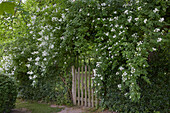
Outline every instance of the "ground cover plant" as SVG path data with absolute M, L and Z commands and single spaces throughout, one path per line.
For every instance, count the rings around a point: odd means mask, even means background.
M 16 105 L 16 109 L 21 109 L 26 108 L 27 110 L 32 112 L 33 113 L 56 113 L 62 110 L 60 109 L 62 108 L 58 108 L 56 107 L 54 108 L 50 107 L 50 104 L 46 104 L 35 102 L 33 102 L 29 101 L 25 102 L 21 100 L 17 99 Z
M 1 70 L 5 73 L 11 74 L 16 80 L 19 87 L 18 91 L 21 98 L 30 100 L 54 101 L 58 104 L 71 104 L 71 66 L 74 65 L 76 67 L 83 65 L 87 61 L 97 72 L 93 78 L 95 83 L 97 84 L 97 91 L 96 92 L 100 98 L 100 108 L 108 108 L 113 111 L 124 112 L 169 112 L 169 97 L 168 93 L 170 89 L 168 87 L 170 82 L 168 78 L 169 74 L 169 19 L 169 1 L 163 0 L 105 0 L 77 0 L 73 1 L 69 0 L 47 0 L 45 1 L 29 0 L 24 4 L 19 4 L 16 12 L 14 16 L 5 14 L 1 16 L 3 30 L 0 35 L 5 41 L 1 42 L 1 54 Z

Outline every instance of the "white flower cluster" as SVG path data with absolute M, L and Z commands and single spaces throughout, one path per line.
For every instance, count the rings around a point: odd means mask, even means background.
M 100 67 L 100 64 L 103 62 L 97 62 L 96 65 L 96 67 Z
M 164 18 L 160 18 L 159 22 L 163 22 L 164 20 Z
M 142 10 L 141 6 L 137 8 L 138 10 Z
M 32 79 L 33 81 L 33 85 L 35 85 L 37 76 L 43 76 L 46 71 L 48 64 L 49 66 L 48 62 L 50 58 L 54 58 L 57 54 L 58 55 L 57 49 L 55 47 L 56 43 L 57 43 L 56 40 L 54 42 L 54 35 L 57 33 L 55 32 L 61 29 L 61 26 L 58 24 L 52 24 L 46 23 L 47 19 L 49 20 L 47 21 L 57 22 L 55 21 L 59 22 L 63 21 L 65 18 L 65 14 L 61 14 L 61 18 L 57 17 L 56 14 L 57 12 L 58 14 L 58 9 L 56 8 L 53 9 L 52 12 L 48 12 L 50 11 L 45 9 L 51 8 L 48 6 L 46 6 L 42 8 L 37 8 L 37 13 L 38 15 L 40 11 L 42 13 L 45 15 L 51 14 L 51 20 L 45 16 L 40 17 L 35 15 L 34 14 L 31 18 L 31 23 L 26 24 L 29 28 L 31 37 L 33 38 L 36 43 L 34 50 L 35 48 L 35 50 L 31 52 L 32 56 L 27 59 L 28 61 L 26 65 L 28 70 L 27 73 L 29 75 L 29 79 Z M 42 75 L 38 75 L 36 70 L 32 70 L 36 68 L 31 68 L 34 67 L 38 67 L 42 71 Z M 37 27 L 38 32 L 34 32 Z M 56 4 L 54 4 L 53 7 L 56 7 Z M 36 27 L 35 25 L 36 22 Z M 23 53 L 24 55 L 24 50 Z M 55 49 L 55 52 L 54 50 Z
M 121 86 L 122 88 L 121 84 L 118 84 L 118 87 L 121 91 Z
M 133 67 L 131 67 L 131 72 L 132 74 L 135 73 L 135 68 Z
M 146 24 L 147 20 L 148 19 L 144 19 L 144 23 Z
M 11 66 L 13 63 L 12 59 L 12 55 L 8 55 L 10 56 L 3 56 L 1 61 L 0 62 L 0 63 L 2 67 L 0 67 L 1 69 L 1 71 L 8 71 Z
M 135 21 L 138 21 L 139 19 L 140 18 L 135 18 Z
M 102 3 L 101 6 L 106 6 L 106 3 Z
M 36 20 L 36 16 L 34 14 L 31 18 L 33 26 Z
M 126 10 L 125 9 L 124 14 L 128 14 L 128 10 Z
M 157 42 L 161 42 L 162 40 L 162 38 L 158 38 Z
M 153 11 L 154 13 L 159 12 L 159 11 L 156 7 Z
M 119 66 L 119 70 L 121 70 L 121 71 L 125 69 L 121 66 L 120 68 Z
M 32 75 L 34 73 L 31 71 L 29 71 L 26 73 Z
M 122 80 L 124 83 L 127 79 L 127 72 L 125 72 L 127 71 L 123 72 L 122 76 Z
M 153 31 L 155 32 L 159 32 L 160 30 L 161 29 L 157 28 Z

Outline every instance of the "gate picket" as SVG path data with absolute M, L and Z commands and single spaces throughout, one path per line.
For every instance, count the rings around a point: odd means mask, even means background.
M 78 68 L 78 73 L 77 71 L 74 67 L 73 65 L 72 68 L 72 90 L 73 104 L 75 105 L 77 104 L 82 106 L 91 107 L 96 107 L 98 106 L 98 102 L 97 93 L 94 94 L 95 91 L 94 86 L 94 80 L 93 82 L 92 77 L 94 77 L 94 73 L 93 71 L 91 75 L 91 70 L 90 66 L 86 66 L 88 65 L 83 67 L 82 65 L 81 70 L 79 66 Z M 77 95 L 78 93 L 78 97 Z

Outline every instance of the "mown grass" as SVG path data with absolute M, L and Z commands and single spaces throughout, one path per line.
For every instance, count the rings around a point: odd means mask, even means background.
M 62 108 L 56 108 L 58 107 L 53 108 L 49 106 L 51 105 L 45 104 L 44 104 L 36 102 L 32 102 L 24 101 L 17 99 L 16 104 L 16 109 L 21 109 L 25 108 L 30 111 L 32 112 L 30 113 L 56 113 L 62 110 Z

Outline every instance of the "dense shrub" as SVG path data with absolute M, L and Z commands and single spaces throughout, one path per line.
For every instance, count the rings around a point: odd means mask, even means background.
M 170 111 L 169 106 L 170 105 L 169 100 L 170 96 L 169 95 L 170 90 L 169 85 L 170 85 L 169 76 L 169 70 L 168 68 L 170 64 L 168 62 L 168 49 L 160 49 L 156 54 L 155 52 L 153 56 L 152 54 L 152 60 L 148 61 L 150 66 L 147 70 L 149 74 L 149 76 L 150 84 L 149 84 L 145 81 L 143 81 L 142 76 L 137 80 L 137 83 L 141 89 L 140 90 L 141 93 L 140 100 L 139 102 L 133 102 L 127 97 L 127 93 L 118 89 L 117 88 L 117 84 L 116 84 L 120 79 L 115 77 L 110 80 L 111 81 L 115 81 L 110 83 L 106 90 L 107 92 L 106 96 L 101 96 L 102 100 L 101 104 L 99 104 L 103 107 L 108 107 L 110 110 L 117 111 L 125 113 L 129 113 L 129 112 L 133 113 L 140 112 L 138 113 L 144 112 L 148 113 L 150 112 L 155 113 L 153 112 L 162 113 L 167 113 Z M 104 91 L 104 89 L 101 89 L 101 91 Z M 127 89 L 126 89 L 127 91 L 129 90 Z
M 29 82 L 26 82 L 26 84 L 18 83 L 19 85 L 19 93 L 18 97 L 23 99 L 26 100 L 31 100 L 45 102 L 53 102 L 59 105 L 67 105 L 71 104 L 71 100 L 70 95 L 68 89 L 63 83 L 64 82 L 60 81 L 60 78 L 54 78 L 53 80 L 48 78 L 39 78 L 39 79 L 36 84 L 36 85 L 29 84 Z M 56 82 L 57 81 L 59 82 Z
M 9 113 L 12 108 L 14 108 L 16 100 L 17 95 L 16 86 L 13 80 L 7 76 L 0 74 L 0 113 Z
M 61 5 L 59 0 L 49 0 L 43 1 L 31 0 L 27 0 L 26 5 L 21 4 L 20 7 L 15 16 L 17 18 L 13 18 L 13 23 L 18 23 L 17 26 L 13 26 L 13 33 L 8 36 L 14 38 L 13 43 L 9 43 L 8 47 L 5 46 L 1 47 L 5 50 L 8 49 L 12 51 L 4 52 L 1 62 L 2 67 L 7 69 L 6 71 L 11 74 L 16 78 L 18 86 L 19 97 L 24 99 L 28 99 L 32 100 L 49 102 L 50 101 L 57 102 L 57 104 L 67 104 L 71 103 L 71 96 L 69 92 L 71 84 L 71 80 L 68 74 L 63 75 L 67 68 L 62 65 L 68 60 L 69 53 L 65 54 L 65 57 L 59 57 L 63 54 L 67 52 L 59 46 L 62 41 L 62 36 L 63 30 L 62 25 L 64 28 L 64 24 L 61 13 L 63 12 L 63 6 Z M 6 27 L 5 29 L 8 29 L 8 26 L 4 25 L 6 22 L 10 23 L 11 16 L 8 19 L 8 15 L 3 15 L 2 17 L 4 21 L 2 21 L 2 25 Z M 10 55 L 12 59 L 8 59 L 9 53 Z M 67 85 L 63 83 L 63 79 L 67 84 Z M 5 32 L 3 32 L 5 34 L 6 38 L 7 36 Z M 21 53 L 22 49 L 25 51 Z M 50 15 L 44 15 L 45 13 Z M 40 31 L 44 31 L 47 33 L 42 32 Z M 55 31 L 50 31 L 53 29 Z
M 107 0 L 89 1 L 75 1 L 69 8 L 70 12 L 67 13 L 67 25 L 65 34 L 66 40 L 65 42 L 75 43 L 75 51 L 78 51 L 80 54 L 92 51 L 96 61 L 98 61 L 97 66 L 97 73 L 94 79 L 97 83 L 98 94 L 101 99 L 100 106 L 104 108 L 108 108 L 111 110 L 121 112 L 168 112 L 169 100 L 168 94 L 169 90 L 168 86 L 169 84 L 168 78 L 169 72 L 168 56 L 169 46 L 168 47 L 169 40 L 169 36 L 167 27 L 169 22 L 167 1 L 141 0 L 132 1 L 132 0 L 121 1 L 115 0 L 111 1 Z M 71 46 L 67 43 L 68 48 Z
M 96 92 L 101 99 L 100 106 L 103 108 L 108 108 L 113 111 L 124 112 L 168 112 L 168 108 L 169 104 L 168 87 L 169 82 L 167 78 L 169 74 L 168 65 L 168 53 L 169 35 L 168 31 L 169 25 L 169 1 L 161 0 L 75 0 L 74 2 L 71 0 L 63 0 L 46 3 L 29 0 L 28 6 L 33 6 L 32 8 L 28 7 L 30 14 L 21 18 L 17 17 L 23 21 L 21 27 L 13 28 L 14 40 L 10 46 L 4 49 L 4 54 L 2 61 L 4 64 L 10 62 L 8 66 L 2 66 L 5 73 L 13 73 L 19 84 L 22 97 L 27 99 L 44 100 L 50 101 L 53 100 L 64 101 L 56 99 L 62 97 L 62 94 L 67 95 L 70 88 L 71 79 L 66 72 L 69 73 L 72 65 L 76 65 L 76 62 L 82 62 L 82 59 L 78 59 L 78 57 L 83 57 L 84 61 L 90 56 L 91 63 L 96 64 L 97 72 L 94 77 L 95 83 L 97 83 Z M 49 97 L 52 93 L 53 95 Z

